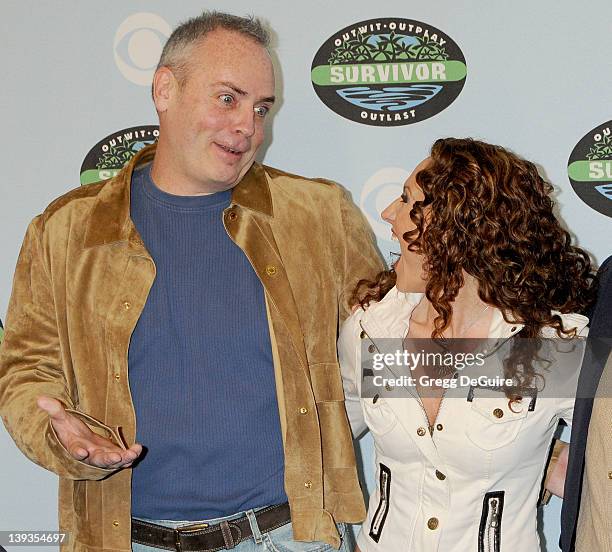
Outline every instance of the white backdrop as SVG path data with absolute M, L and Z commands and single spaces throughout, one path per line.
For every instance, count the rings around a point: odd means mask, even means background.
M 191 0 L 175 3 L 159 0 L 111 2 L 5 0 L 0 33 L 4 55 L 0 108 L 5 175 L 1 180 L 0 318 L 4 319 L 17 255 L 28 222 L 57 196 L 78 185 L 81 164 L 88 151 L 105 136 L 124 128 L 157 123 L 147 86 L 169 28 L 204 8 L 217 8 L 241 15 L 254 12 L 275 28 L 279 105 L 270 121 L 270 137 L 261 154 L 266 163 L 299 174 L 332 178 L 347 186 L 372 223 L 385 256 L 391 246 L 388 226 L 378 221 L 377 214 L 399 191 L 403 178 L 426 154 L 433 141 L 440 136 L 472 136 L 506 146 L 537 163 L 555 186 L 561 216 L 578 241 L 599 263 L 612 252 L 612 220 L 583 203 L 570 186 L 566 166 L 572 149 L 585 134 L 611 118 L 612 73 L 609 69 L 612 4 L 607 0 L 580 3 L 567 0 L 492 2 L 485 0 L 410 2 L 402 0 L 333 2 L 317 0 L 302 3 L 261 0 L 255 5 L 245 0 L 205 4 Z M 467 79 L 462 92 L 449 107 L 423 122 L 397 127 L 375 127 L 352 122 L 334 113 L 316 96 L 309 78 L 313 57 L 324 41 L 344 27 L 368 19 L 393 17 L 420 20 L 444 32 L 459 45 L 467 61 Z M 0 530 L 56 528 L 56 477 L 25 460 L 2 428 L 0 432 Z M 544 533 L 547 551 L 557 551 L 560 501 L 554 499 L 544 512 Z M 367 437 L 360 443 L 366 471 L 372 471 L 372 446 Z

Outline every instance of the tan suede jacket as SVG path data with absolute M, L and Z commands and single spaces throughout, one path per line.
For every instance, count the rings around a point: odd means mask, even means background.
M 110 470 L 93 467 L 72 458 L 59 442 L 45 414 L 36 407 L 36 397 L 43 394 L 57 398 L 96 431 L 124 444 L 135 442 L 136 420 L 128 382 L 128 343 L 155 277 L 155 266 L 129 216 L 131 174 L 134 166 L 153 160 L 155 146 L 144 148 L 115 179 L 75 189 L 55 201 L 29 225 L 17 265 L 0 356 L 0 410 L 5 426 L 18 446 L 30 459 L 60 476 L 59 505 L 60 528 L 71 535 L 65 551 L 130 551 L 131 469 Z M 291 508 L 294 535 L 297 540 L 321 540 L 339 547 L 339 536 L 334 522 L 360 522 L 366 514 L 357 478 L 351 435 L 344 408 L 342 384 L 337 360 L 336 343 L 338 323 L 348 315 L 346 300 L 359 278 L 371 277 L 383 267 L 363 218 L 342 189 L 331 182 L 309 180 L 255 163 L 232 193 L 232 203 L 224 213 L 224 225 L 230 237 L 244 251 L 265 288 L 285 455 L 285 485 Z

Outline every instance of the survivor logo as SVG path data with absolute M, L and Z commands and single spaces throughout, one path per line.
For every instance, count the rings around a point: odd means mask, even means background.
M 597 211 L 612 218 L 612 121 L 609 121 L 594 129 L 581 139 L 572 152 L 568 164 L 568 173 L 573 189 L 584 202 Z
M 81 185 L 93 183 L 114 177 L 131 159 L 138 152 L 147 145 L 156 141 L 159 136 L 159 127 L 155 125 L 147 125 L 120 130 L 102 139 L 88 152 L 82 164 L 80 174 Z
M 347 27 L 331 37 L 321 46 L 312 63 L 311 78 L 316 94 L 330 109 L 350 120 L 375 126 L 395 126 L 415 123 L 431 117 L 446 108 L 457 98 L 465 82 L 467 70 L 463 53 L 450 37 L 430 25 L 407 19 L 386 18 L 361 22 Z

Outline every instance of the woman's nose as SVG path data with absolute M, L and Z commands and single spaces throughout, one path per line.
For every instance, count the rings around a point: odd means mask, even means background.
M 399 200 L 395 200 L 389 204 L 381 213 L 381 218 L 387 222 L 387 223 L 392 224 L 395 219 L 395 216 L 398 203 Z

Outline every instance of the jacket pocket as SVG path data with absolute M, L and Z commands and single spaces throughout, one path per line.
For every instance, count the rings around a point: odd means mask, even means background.
M 364 419 L 372 434 L 378 437 L 381 437 L 391 431 L 397 423 L 397 418 L 391 407 L 387 404 L 385 399 L 382 399 L 376 394 L 374 398 L 366 398 L 362 399 L 362 406 L 364 414 Z
M 379 542 L 386 519 L 388 514 L 390 502 L 391 470 L 388 467 L 381 463 L 379 465 L 379 487 L 380 501 L 372 520 L 369 535 L 377 544 Z
M 478 552 L 499 552 L 501 549 L 501 539 L 502 517 L 504 502 L 505 491 L 493 491 L 485 494 L 483 501 L 483 505 L 481 519 L 479 529 Z
M 471 404 L 469 422 L 466 426 L 466 434 L 469 440 L 483 450 L 494 450 L 508 445 L 516 439 L 525 421 L 528 411 L 528 405 L 520 403 L 510 408 L 507 398 L 474 398 Z

